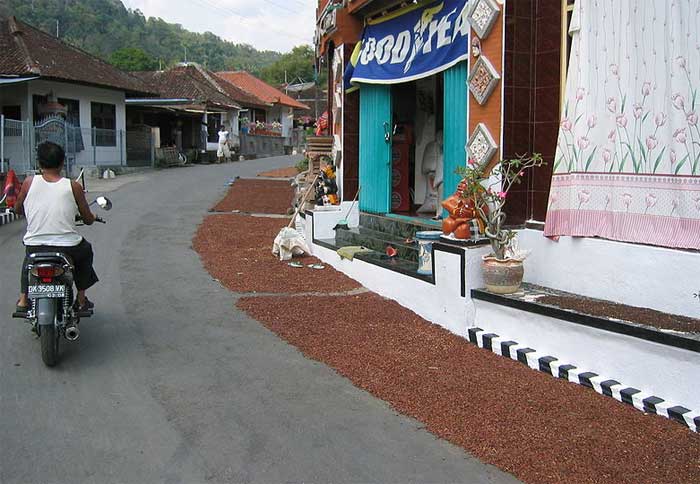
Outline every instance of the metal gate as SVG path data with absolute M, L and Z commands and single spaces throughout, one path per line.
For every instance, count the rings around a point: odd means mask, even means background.
M 34 166 L 33 160 L 32 127 L 30 123 L 21 121 L 8 119 L 0 116 L 0 170 L 5 172 L 12 168 L 16 173 L 21 175 L 31 172 Z

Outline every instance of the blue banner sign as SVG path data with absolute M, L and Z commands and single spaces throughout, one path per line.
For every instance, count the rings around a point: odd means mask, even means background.
M 361 46 L 355 59 L 353 72 L 349 76 L 352 83 L 392 84 L 411 81 L 433 75 L 449 68 L 461 61 L 467 59 L 469 54 L 469 0 L 446 0 L 431 3 L 398 16 L 390 16 L 368 24 L 364 31 Z

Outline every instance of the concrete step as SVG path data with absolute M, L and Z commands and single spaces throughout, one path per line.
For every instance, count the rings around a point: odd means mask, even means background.
M 336 244 L 338 247 L 351 246 L 363 246 L 382 254 L 385 253 L 387 246 L 392 245 L 398 252 L 397 258 L 417 263 L 419 250 L 417 243 L 407 243 L 406 239 L 389 233 L 375 230 L 360 226 L 359 228 L 343 229 L 336 230 Z
M 419 219 L 396 216 L 389 216 L 361 213 L 360 216 L 360 226 L 369 229 L 390 234 L 400 240 L 414 239 L 416 232 L 421 231 L 441 230 L 441 222 L 428 219 Z

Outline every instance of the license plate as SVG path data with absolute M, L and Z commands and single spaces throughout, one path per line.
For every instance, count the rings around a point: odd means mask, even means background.
M 66 285 L 35 285 L 33 286 L 29 286 L 28 291 L 28 296 L 30 299 L 47 298 L 64 298 L 66 294 Z

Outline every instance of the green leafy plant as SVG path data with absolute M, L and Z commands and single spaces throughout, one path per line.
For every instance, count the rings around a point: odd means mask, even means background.
M 530 156 L 521 156 L 514 159 L 501 161 L 489 171 L 486 166 L 480 166 L 470 159 L 467 166 L 458 168 L 456 173 L 463 177 L 459 187 L 462 198 L 474 206 L 478 217 L 483 223 L 485 227 L 485 235 L 489 239 L 494 257 L 500 260 L 513 259 L 523 259 L 524 255 L 518 251 L 514 244 L 516 232 L 505 228 L 506 214 L 504 210 L 509 192 L 513 186 L 520 183 L 526 170 L 544 165 L 544 161 L 538 152 Z
M 308 170 L 309 164 L 309 160 L 308 158 L 304 158 L 297 162 L 295 166 L 298 172 L 300 173 L 305 171 Z

